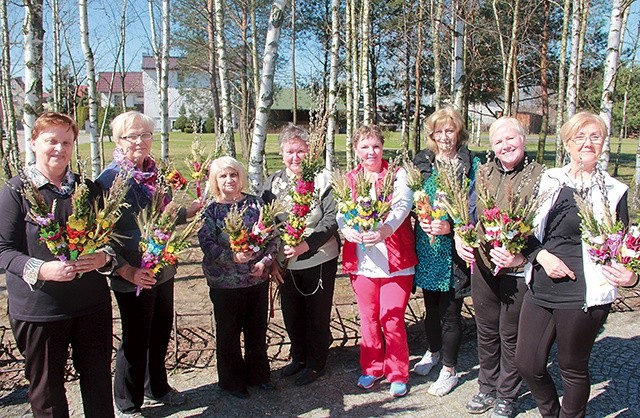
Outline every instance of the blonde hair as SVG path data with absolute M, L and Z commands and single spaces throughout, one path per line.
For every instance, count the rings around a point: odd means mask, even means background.
M 221 193 L 217 183 L 217 176 L 223 171 L 229 169 L 236 171 L 238 174 L 240 190 L 243 191 L 248 181 L 247 173 L 243 165 L 234 158 L 227 156 L 216 158 L 211 164 L 209 170 L 209 179 L 208 177 L 209 188 L 214 197 L 220 197 Z
M 608 133 L 606 125 L 602 118 L 595 114 L 586 111 L 582 111 L 575 114 L 566 122 L 562 125 L 560 132 L 560 136 L 565 146 L 569 140 L 573 138 L 577 132 L 585 126 L 591 124 L 595 124 L 600 131 L 602 137 L 606 138 Z
M 116 116 L 110 124 L 112 130 L 113 138 L 121 138 L 124 133 L 132 126 L 134 122 L 138 121 L 142 123 L 147 131 L 153 132 L 155 128 L 155 123 L 152 118 L 138 111 L 129 111 Z
M 425 123 L 426 135 L 426 147 L 434 151 L 437 149 L 437 144 L 433 138 L 433 134 L 437 127 L 449 123 L 453 124 L 457 134 L 456 137 L 456 149 L 458 149 L 462 146 L 467 144 L 469 135 L 465 128 L 464 120 L 460 112 L 451 106 L 447 106 L 431 114 L 427 119 Z
M 517 131 L 518 135 L 521 137 L 521 141 L 524 143 L 526 139 L 526 134 L 525 130 L 520 121 L 516 118 L 504 116 L 505 117 L 501 117 L 492 123 L 489 129 L 489 136 L 491 140 L 494 134 L 500 129 L 506 126 L 510 127 Z
M 373 124 L 367 125 L 361 125 L 357 130 L 353 136 L 352 141 L 353 148 L 355 149 L 360 141 L 368 138 L 372 138 L 377 139 L 384 145 L 384 137 L 381 129 L 377 125 Z

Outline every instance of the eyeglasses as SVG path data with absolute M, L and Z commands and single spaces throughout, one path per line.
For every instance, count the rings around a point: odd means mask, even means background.
M 586 141 L 588 138 L 592 144 L 598 145 L 603 143 L 604 142 L 604 138 L 599 134 L 592 134 L 588 136 L 583 134 L 579 135 L 575 135 L 571 140 L 577 145 L 583 145 Z
M 121 139 L 123 139 L 129 142 L 134 142 L 139 139 L 146 141 L 150 140 L 153 138 L 153 134 L 150 132 L 143 132 L 143 133 L 136 135 L 132 135 L 122 136 Z

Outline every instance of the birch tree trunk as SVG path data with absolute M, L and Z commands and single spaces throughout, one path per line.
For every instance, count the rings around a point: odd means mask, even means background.
M 4 150 L 5 154 L 2 160 L 3 170 L 7 179 L 13 177 L 12 172 L 22 166 L 20 160 L 20 156 L 17 133 L 17 122 L 11 85 L 11 57 L 9 45 L 10 45 L 10 36 L 8 23 L 7 6 L 7 0 L 0 0 L 0 8 L 1 34 L 2 44 L 8 46 L 2 49 L 2 66 L 1 70 L 3 111 L 4 117 L 4 124 L 3 128 L 7 131 L 8 145 Z
M 411 79 L 410 81 L 411 63 L 411 48 L 409 44 L 409 33 L 410 33 L 408 21 L 407 5 L 404 1 L 402 11 L 403 25 L 404 57 L 403 91 L 403 114 L 401 135 L 402 149 L 404 154 L 408 155 L 410 147 L 409 142 L 409 127 L 411 114 L 410 113 L 411 102 L 410 89 Z
M 216 50 L 215 52 L 215 9 L 213 0 L 207 0 L 207 34 L 208 56 L 208 65 L 209 87 L 212 103 L 212 118 L 214 122 L 214 137 L 218 139 L 219 133 L 219 122 L 220 114 L 218 90 L 216 79 L 217 79 Z
M 250 156 L 249 163 L 249 180 L 251 189 L 255 194 L 261 189 L 262 181 L 263 154 L 265 146 L 268 114 L 273 103 L 273 83 L 280 37 L 282 27 L 284 20 L 284 9 L 288 0 L 275 0 L 271 9 L 263 59 L 259 97 L 259 101 L 256 106 L 255 124 Z
M 345 146 L 346 162 L 347 169 L 351 170 L 353 166 L 352 138 L 356 128 L 353 123 L 354 119 L 353 113 L 356 111 L 353 107 L 353 82 L 352 78 L 353 76 L 351 55 L 352 51 L 351 46 L 353 42 L 351 28 L 351 4 L 350 0 L 345 0 L 345 17 L 344 26 L 346 34 L 345 50 L 346 94 L 346 142 Z
M 566 82 L 565 78 L 566 60 L 567 42 L 571 0 L 564 0 L 563 19 L 563 26 L 561 39 L 560 58 L 558 74 L 558 80 L 557 99 L 555 133 L 556 131 L 556 153 L 555 166 L 559 167 L 563 165 L 564 155 L 564 146 L 560 134 L 561 127 L 564 121 L 565 103 L 565 90 Z
M 619 57 L 619 45 L 624 34 L 622 30 L 623 16 L 625 10 L 630 4 L 631 0 L 613 0 L 611 12 L 607 52 L 604 68 L 603 83 L 600 111 L 600 116 L 604 121 L 607 127 L 607 137 L 604 143 L 600 161 L 602 168 L 606 170 L 609 162 L 610 144 L 610 139 L 612 128 L 613 97 L 615 89 Z
M 629 98 L 629 91 L 635 68 L 634 62 L 640 37 L 640 24 L 639 22 L 631 54 L 632 60 L 629 66 L 629 70 L 625 84 L 623 101 L 621 127 L 620 125 L 618 147 L 616 154 L 616 159 L 613 172 L 614 177 L 618 176 L 619 159 L 621 152 L 622 141 L 627 139 L 627 114 Z M 637 211 L 635 195 L 632 203 L 634 211 Z M 624 15 L 628 16 L 629 9 L 628 7 Z M 621 42 L 620 49 L 622 49 L 623 42 Z M 624 33 L 623 29 L 622 33 Z
M 26 163 L 33 163 L 36 159 L 30 146 L 31 133 L 36 119 L 42 112 L 42 91 L 43 87 L 42 74 L 43 40 L 44 36 L 43 21 L 43 0 L 23 0 L 25 15 L 23 28 L 24 40 L 24 66 L 25 98 L 23 111 L 24 133 L 24 146 Z
M 220 149 L 224 146 L 226 155 L 234 157 L 236 156 L 233 132 L 233 124 L 230 105 L 226 50 L 226 42 L 224 34 L 224 19 L 223 4 L 221 0 L 215 0 L 216 18 L 216 46 L 218 61 L 218 67 L 220 87 L 221 107 L 223 126 L 223 139 L 222 144 L 217 144 L 217 148 Z
M 517 112 L 517 99 L 515 104 L 516 110 L 514 113 L 514 108 L 513 95 L 517 88 L 517 68 L 516 68 L 518 44 L 517 39 L 517 34 L 519 27 L 519 16 L 520 0 L 515 0 L 513 4 L 513 16 L 508 59 L 506 67 L 507 71 L 505 81 L 505 109 L 507 115 L 515 115 Z M 514 94 L 518 97 L 518 91 Z
M 359 56 L 358 51 L 360 47 L 358 43 L 358 25 L 359 17 L 357 0 L 348 0 L 351 5 L 350 25 L 351 31 L 351 61 L 352 77 L 353 123 L 354 130 L 357 130 L 360 120 L 359 114 L 360 106 L 360 77 Z M 350 147 L 347 147 L 349 152 L 351 152 Z
M 581 17 L 580 30 L 578 50 L 578 68 L 579 70 L 576 75 L 576 89 L 577 95 L 576 100 L 576 104 L 580 103 L 581 81 L 581 71 L 584 54 L 584 47 L 586 35 L 587 25 L 588 27 L 589 8 L 590 0 L 581 0 L 582 4 L 582 13 Z
M 62 90 L 61 86 L 62 82 L 61 77 L 61 59 L 60 44 L 61 46 L 60 33 L 59 0 L 51 0 L 51 5 L 53 37 L 53 43 L 52 48 L 53 56 L 52 67 L 53 65 L 52 90 L 52 95 L 53 101 L 52 105 L 53 111 L 60 112 L 62 108 L 61 102 Z
M 326 152 L 325 163 L 327 169 L 332 170 L 335 159 L 335 134 L 337 114 L 336 104 L 338 96 L 337 85 L 339 58 L 340 26 L 339 21 L 339 14 L 340 0 L 332 0 L 331 5 L 331 28 L 332 32 L 331 55 L 331 59 L 329 83 L 329 115 L 325 142 L 326 146 Z
M 571 43 L 571 52 L 570 57 L 568 78 L 567 97 L 567 118 L 571 118 L 576 113 L 577 91 L 577 80 L 580 70 L 578 62 L 579 53 L 581 17 L 582 13 L 582 0 L 573 0 L 572 14 Z
M 121 104 L 122 112 L 127 112 L 126 98 L 127 100 L 127 94 L 125 86 L 126 68 L 125 54 L 126 34 L 126 20 L 127 4 L 127 0 L 123 0 L 123 5 L 120 26 L 120 55 L 120 69 L 121 93 Z M 106 111 L 105 116 L 106 118 Z
M 434 63 L 433 68 L 433 72 L 435 104 L 436 111 L 441 107 L 443 99 L 442 96 L 442 73 L 440 56 L 441 52 L 441 46 L 440 37 L 442 17 L 443 7 L 443 0 L 431 0 L 431 18 L 432 40 L 432 48 Z M 418 109 L 414 109 L 414 118 L 412 131 L 417 132 L 417 120 L 416 116 L 420 114 Z M 416 70 L 416 91 L 419 91 L 419 72 Z M 421 55 L 422 43 L 422 39 L 419 33 L 418 46 L 418 50 Z M 420 0 L 420 6 L 419 16 L 423 16 L 423 0 Z M 416 68 L 418 68 L 420 61 L 420 54 L 416 62 Z M 418 142 L 416 138 L 412 135 L 412 141 Z M 419 28 L 421 27 L 422 17 L 419 17 L 420 21 Z M 417 152 L 417 148 L 414 146 L 415 152 Z
M 417 29 L 417 45 L 414 72 L 414 81 L 415 85 L 414 90 L 414 110 L 411 128 L 411 132 L 409 136 L 410 145 L 410 149 L 414 157 L 419 150 L 420 121 L 421 95 L 422 91 L 421 86 L 421 65 L 423 42 L 423 33 L 424 0 L 419 0 L 418 20 Z M 439 105 L 439 91 L 440 87 L 439 78 L 439 65 L 434 64 L 434 84 L 436 87 L 435 97 L 436 110 Z M 437 44 L 437 33 L 433 31 L 434 37 L 433 44 L 434 62 L 440 62 L 436 58 L 439 54 Z M 439 20 L 432 20 L 432 25 L 437 25 Z
M 79 13 L 80 39 L 85 61 L 87 77 L 89 108 L 89 128 L 90 140 L 91 158 L 92 178 L 97 177 L 101 170 L 101 163 L 99 141 L 97 134 L 97 124 L 98 102 L 96 87 L 95 69 L 93 52 L 90 45 L 89 38 L 89 30 L 87 14 L 87 0 L 79 0 Z
M 169 133 L 170 129 L 169 122 L 169 100 L 168 95 L 169 73 L 170 47 L 170 0 L 162 0 L 162 37 L 160 75 L 160 96 L 161 130 L 161 158 L 166 162 L 169 158 Z
M 297 123 L 297 83 L 296 79 L 295 58 L 295 51 L 296 35 L 295 31 L 296 7 L 296 0 L 291 0 L 291 66 L 292 88 L 292 114 L 293 124 L 296 125 Z
M 550 0 L 543 0 L 544 18 L 542 33 L 542 37 L 540 43 L 540 77 L 541 99 L 541 109 L 542 115 L 541 128 L 538 140 L 538 146 L 536 159 L 538 163 L 543 164 L 544 162 L 544 154 L 548 127 L 549 125 L 549 105 L 548 82 L 548 78 L 547 74 L 548 68 L 548 61 L 547 57 L 548 51 L 548 29 L 550 10 Z
M 253 83 L 254 91 L 254 105 L 258 106 L 257 105 L 259 100 L 260 80 L 260 71 L 258 54 L 257 49 L 257 40 L 256 17 L 256 9 L 255 0 L 250 0 L 251 8 L 251 44 L 252 66 Z
M 361 32 L 362 40 L 360 49 L 361 53 L 361 87 L 363 103 L 363 124 L 367 125 L 371 123 L 371 109 L 370 86 L 369 58 L 370 54 L 370 29 L 371 25 L 370 14 L 370 0 L 364 0 L 363 4 L 361 20 Z
M 453 51 L 453 79 L 452 77 L 453 92 L 452 96 L 454 105 L 458 110 L 462 111 L 464 103 L 464 81 L 465 77 L 464 56 L 465 23 L 462 14 L 462 6 L 458 0 L 452 1 L 452 16 L 455 16 Z

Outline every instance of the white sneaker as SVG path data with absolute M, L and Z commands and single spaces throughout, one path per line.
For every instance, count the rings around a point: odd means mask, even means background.
M 429 387 L 428 392 L 429 393 L 436 396 L 443 396 L 447 394 L 456 386 L 458 382 L 458 378 L 457 373 L 450 373 L 447 369 L 443 367 L 440 372 L 438 379 Z
M 414 365 L 413 372 L 419 375 L 425 376 L 428 375 L 432 368 L 440 362 L 440 352 L 432 353 L 427 350 L 422 358 L 419 362 Z

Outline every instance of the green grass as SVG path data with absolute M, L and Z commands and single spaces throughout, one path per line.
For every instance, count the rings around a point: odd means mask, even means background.
M 169 156 L 179 170 L 184 171 L 185 167 L 184 161 L 190 154 L 190 149 L 194 134 L 172 132 L 169 141 Z M 637 139 L 628 139 L 623 142 L 618 173 L 618 179 L 629 185 L 632 183 L 634 174 L 637 143 Z M 269 172 L 271 173 L 283 167 L 282 159 L 279 153 L 278 138 L 277 134 L 268 134 L 266 143 L 265 152 Z M 385 157 L 393 157 L 401 145 L 400 133 L 390 131 L 385 138 Z M 346 164 L 345 146 L 346 135 L 338 134 L 335 145 L 337 164 L 343 168 Z M 549 136 L 547 140 L 545 151 L 545 164 L 549 167 L 553 167 L 555 163 L 555 137 Z M 481 138 L 481 146 L 469 145 L 472 150 L 478 152 L 484 163 L 484 154 L 489 147 L 487 134 Z M 207 151 L 213 150 L 215 141 L 214 134 L 200 134 L 200 141 Z M 535 157 L 537 153 L 537 135 L 528 137 L 526 148 L 530 155 Z M 609 172 L 612 172 L 618 144 L 618 138 L 612 138 L 612 151 Z M 115 145 L 113 142 L 105 142 L 105 160 L 107 164 L 112 158 L 112 152 Z M 159 135 L 155 136 L 152 148 L 152 154 L 159 159 L 160 153 L 160 144 Z M 81 158 L 88 158 L 90 145 L 85 143 L 79 146 Z M 241 146 L 236 136 L 236 150 L 238 159 L 246 164 L 246 157 L 241 154 Z

